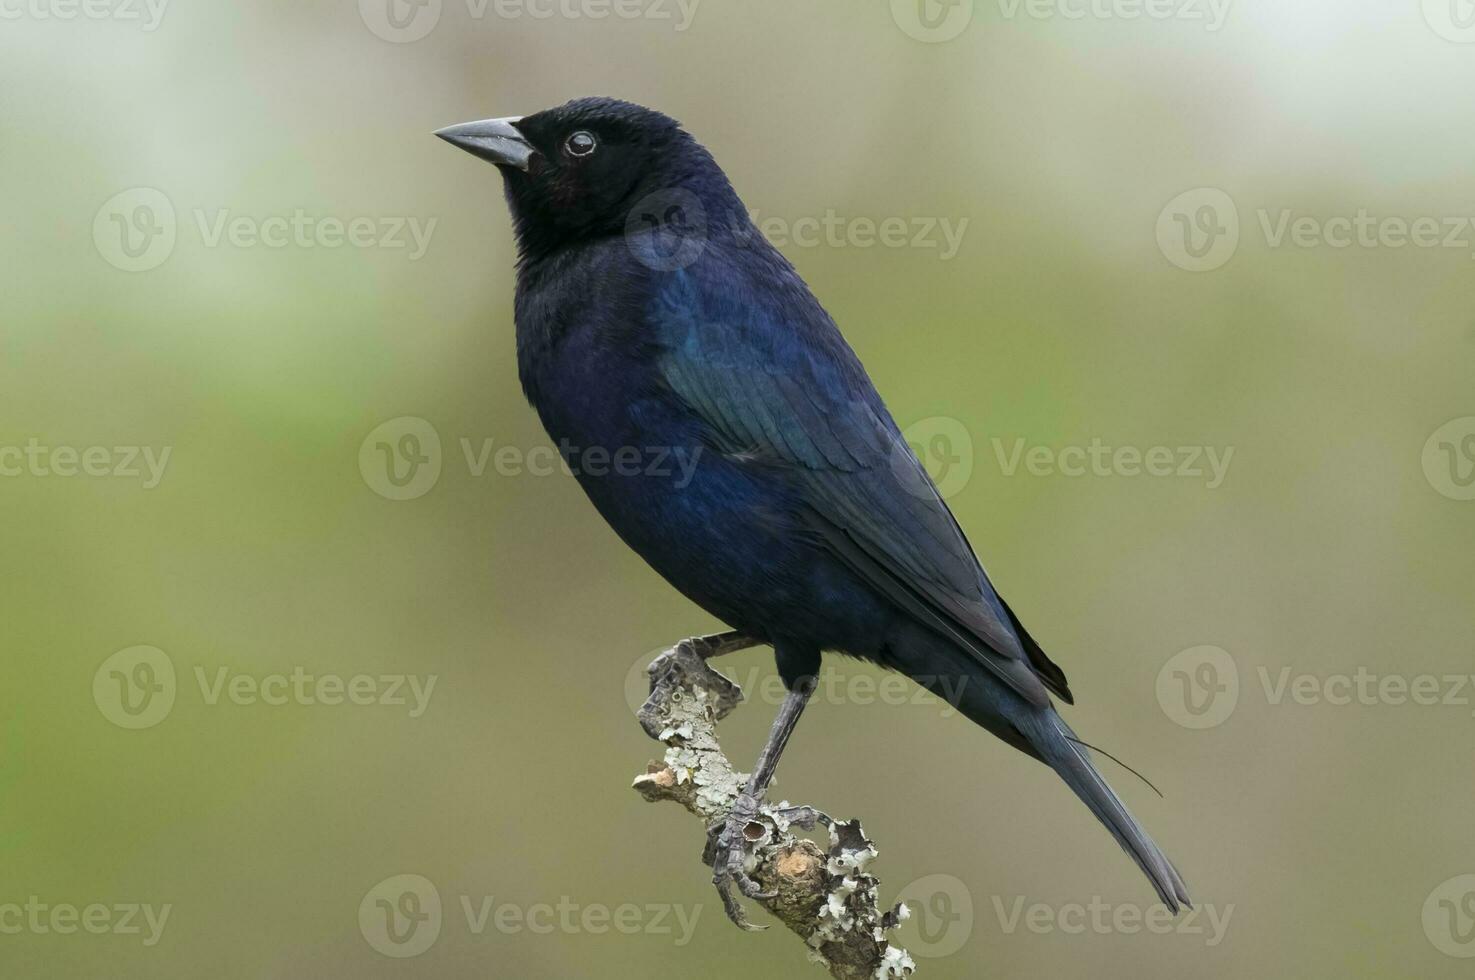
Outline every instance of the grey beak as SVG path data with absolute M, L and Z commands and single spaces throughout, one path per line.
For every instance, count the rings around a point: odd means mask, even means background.
M 501 167 L 506 166 L 526 171 L 531 157 L 535 151 L 515 125 L 522 116 L 489 119 L 459 124 L 439 129 L 433 134 L 474 155 Z

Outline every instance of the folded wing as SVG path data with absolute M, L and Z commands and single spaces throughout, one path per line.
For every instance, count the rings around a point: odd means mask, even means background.
M 695 294 L 694 283 L 682 276 L 652 313 L 665 383 L 708 425 L 713 440 L 724 452 L 741 453 L 756 466 L 767 466 L 801 500 L 800 517 L 821 543 L 857 575 L 920 622 L 950 638 L 998 678 L 1034 704 L 1048 704 L 1047 689 L 1070 702 L 1065 676 L 1041 651 L 997 594 L 928 474 L 902 436 L 856 358 L 817 303 L 799 304 L 800 315 L 754 313 L 751 295 L 740 311 Z

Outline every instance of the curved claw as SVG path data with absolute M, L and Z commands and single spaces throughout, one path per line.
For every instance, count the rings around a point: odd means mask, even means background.
M 760 885 L 748 875 L 743 866 L 743 857 L 741 851 L 733 850 L 728 853 L 728 877 L 737 884 L 740 891 L 747 897 L 757 900 L 768 900 L 777 896 L 777 891 L 764 891 Z
M 749 922 L 741 905 L 731 891 L 730 882 L 721 875 L 715 875 L 713 879 L 723 903 L 725 912 L 730 920 L 739 927 L 747 931 L 763 931 L 767 929 L 767 925 L 756 925 Z
M 733 884 L 746 897 L 756 900 L 768 900 L 776 897 L 776 892 L 766 891 L 748 874 L 745 865 L 745 828 L 757 813 L 757 801 L 743 796 L 736 801 L 722 825 L 712 827 L 716 837 L 712 844 L 713 882 L 722 898 L 725 910 L 730 920 L 743 929 L 750 931 L 762 931 L 766 926 L 753 925 L 748 921 L 740 903 L 733 893 Z

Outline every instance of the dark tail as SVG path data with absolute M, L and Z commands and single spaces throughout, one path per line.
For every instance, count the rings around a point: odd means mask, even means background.
M 1072 741 L 1074 734 L 1054 712 L 1046 710 L 1035 715 L 1038 724 L 1025 734 L 1042 759 L 1051 766 L 1106 827 L 1152 883 L 1162 901 L 1175 913 L 1183 906 L 1192 906 L 1184 881 L 1171 862 L 1137 822 L 1092 763 L 1088 750 Z
M 1072 741 L 1076 736 L 1052 708 L 1034 706 L 994 679 L 948 641 L 922 627 L 897 635 L 890 647 L 888 665 L 898 668 L 955 706 L 964 715 L 1015 748 L 1051 766 L 1107 828 L 1147 876 L 1163 902 L 1174 912 L 1191 903 L 1183 879 L 1095 768 L 1088 750 Z

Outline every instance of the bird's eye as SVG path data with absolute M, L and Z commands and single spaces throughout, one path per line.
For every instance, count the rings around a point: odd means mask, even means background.
M 597 146 L 597 142 L 593 134 L 583 130 L 572 133 L 566 140 L 565 147 L 570 156 L 583 157 L 592 154 Z

